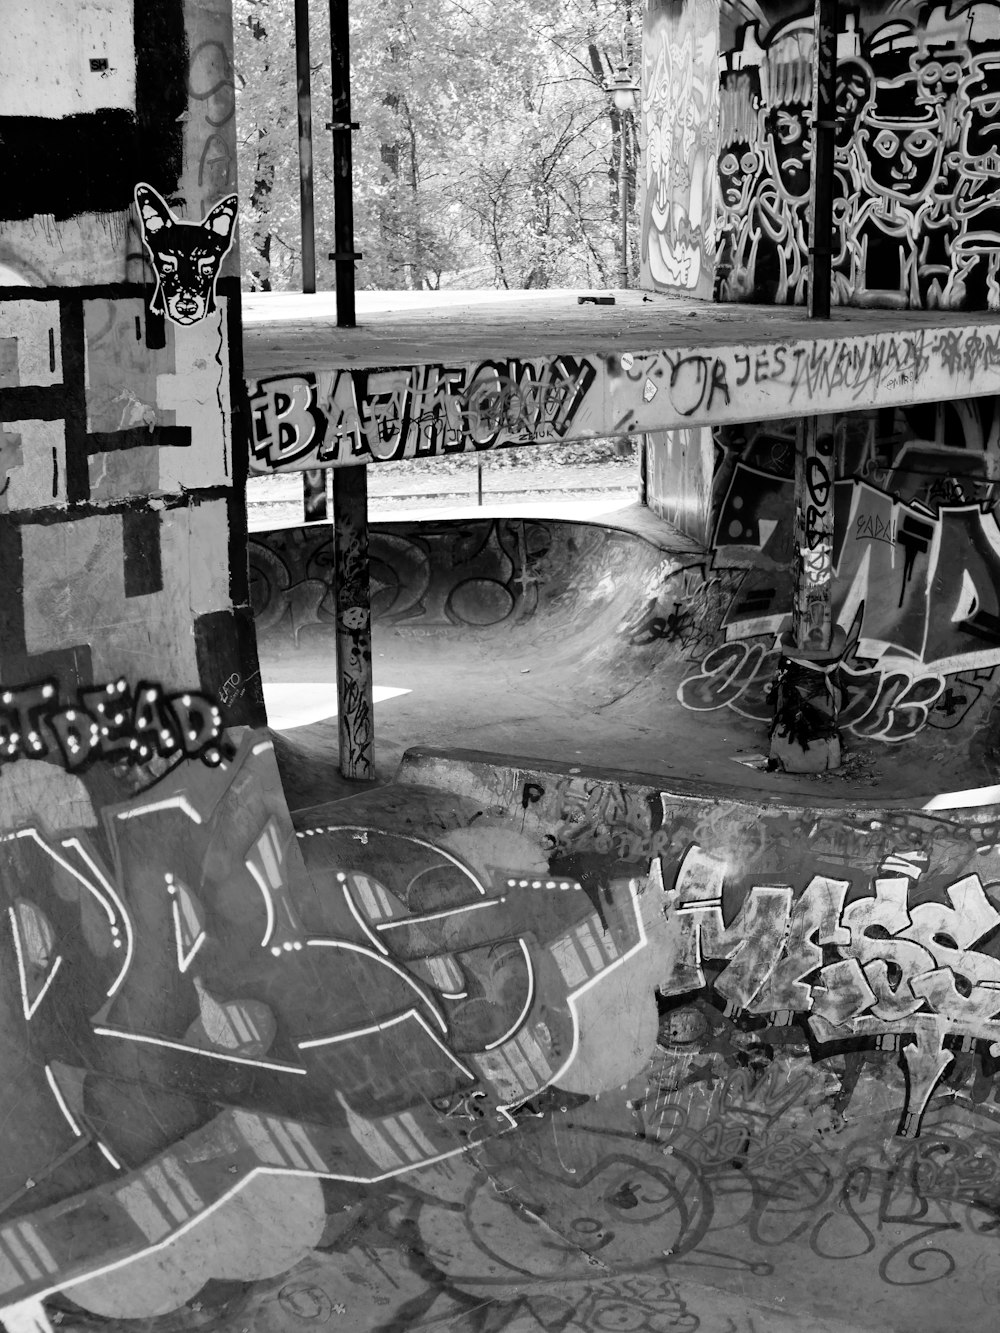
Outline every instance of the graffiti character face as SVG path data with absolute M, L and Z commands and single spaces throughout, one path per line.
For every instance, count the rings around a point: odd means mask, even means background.
M 846 153 L 854 137 L 856 124 L 862 112 L 869 102 L 872 88 L 872 76 L 869 67 L 856 60 L 847 60 L 838 65 L 836 91 L 836 148 Z
M 970 79 L 965 88 L 968 105 L 962 142 L 962 154 L 969 168 L 996 172 L 1000 167 L 1000 62 L 994 59 L 988 64 L 981 64 Z
M 917 101 L 922 104 L 938 105 L 956 96 L 959 83 L 965 71 L 961 58 L 954 56 L 942 56 L 941 58 L 928 60 L 921 62 L 914 61 L 912 67 L 917 76 L 919 89 Z
M 775 175 L 786 197 L 793 200 L 803 199 L 808 192 L 810 183 L 811 140 L 806 107 L 802 105 L 789 105 L 771 110 L 766 119 L 768 141 L 774 162 Z
M 720 185 L 723 202 L 728 212 L 742 214 L 746 212 L 751 192 L 762 166 L 762 157 L 759 150 L 744 142 L 737 142 L 730 145 L 719 160 Z
M 872 190 L 881 196 L 907 202 L 919 201 L 926 196 L 939 172 L 943 147 L 941 128 L 937 123 L 922 120 L 875 123 L 863 130 L 861 138 Z

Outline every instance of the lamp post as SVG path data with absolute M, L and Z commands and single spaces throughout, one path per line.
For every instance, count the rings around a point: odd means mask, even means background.
M 629 61 L 623 57 L 608 85 L 607 89 L 619 113 L 620 137 L 620 153 L 618 187 L 621 234 L 621 245 L 619 271 L 619 286 L 626 289 L 629 285 L 628 276 L 628 217 L 627 162 L 627 116 L 635 113 L 639 86 L 634 79 Z

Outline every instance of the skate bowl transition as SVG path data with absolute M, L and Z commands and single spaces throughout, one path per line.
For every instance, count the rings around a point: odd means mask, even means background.
M 626 515 L 619 524 L 492 518 L 372 526 L 375 685 L 399 692 L 376 706 L 376 735 L 388 779 L 345 799 L 327 800 L 314 755 L 335 742 L 335 724 L 220 731 L 199 697 L 141 700 L 117 728 L 146 744 L 141 702 L 162 726 L 183 715 L 190 749 L 136 771 L 99 764 L 64 773 L 28 757 L 0 769 L 6 819 L 0 849 L 18 894 L 8 913 L 4 970 L 2 1317 L 8 1329 L 290 1331 L 303 1329 L 841 1333 L 991 1327 L 1000 1292 L 994 1257 L 1000 1204 L 1000 948 L 1000 819 L 990 798 L 989 681 L 959 719 L 925 701 L 924 727 L 855 647 L 850 670 L 878 679 L 848 717 L 846 778 L 767 774 L 766 636 L 726 637 L 742 579 L 661 523 Z M 250 583 L 264 684 L 293 694 L 333 680 L 329 529 L 316 525 L 250 535 Z M 72 756 L 73 717 L 45 719 Z
M 892 710 L 856 707 L 847 752 L 872 756 L 866 787 L 759 771 L 767 724 L 761 686 L 699 710 L 683 704 L 709 697 L 736 580 L 719 587 L 703 553 L 675 534 L 644 537 L 624 526 L 485 518 L 372 528 L 375 681 L 406 690 L 377 708 L 379 747 L 421 734 L 390 782 L 349 799 L 283 812 L 272 745 L 294 766 L 297 737 L 330 724 L 247 741 L 229 771 L 204 777 L 195 856 L 211 869 L 170 926 L 166 898 L 159 933 L 177 944 L 141 982 L 164 1041 L 127 1048 L 148 1063 L 125 1079 L 94 1069 L 87 1079 L 134 1110 L 102 1125 L 131 1124 L 140 1191 L 164 1228 L 153 1255 L 65 1292 L 67 1319 L 75 1302 L 111 1318 L 148 1301 L 143 1327 L 588 1330 L 884 1330 L 988 1327 L 998 1294 L 992 1261 L 1000 1185 L 995 1077 L 1000 1049 L 1000 824 L 982 789 L 994 776 L 983 734 L 991 711 L 889 744 Z M 314 526 L 251 536 L 251 580 L 265 682 L 321 681 L 333 651 L 328 534 Z M 161 783 L 154 816 L 115 825 L 116 865 L 136 867 L 166 840 L 137 837 L 150 818 L 181 821 Z M 476 739 L 518 741 L 518 756 L 445 748 Z M 949 796 L 940 773 L 964 774 L 978 792 Z M 254 849 L 244 858 L 208 854 L 241 839 Z M 147 1087 L 157 1087 L 156 1117 L 140 1114 Z

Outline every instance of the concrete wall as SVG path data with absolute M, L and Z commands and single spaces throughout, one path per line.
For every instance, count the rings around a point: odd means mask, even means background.
M 5 8 L 0 111 L 0 266 L 0 375 L 0 531 L 6 575 L 0 600 L 4 625 L 0 681 L 15 686 L 51 677 L 63 695 L 122 676 L 130 683 L 154 677 L 169 692 L 203 688 L 214 695 L 241 667 L 250 632 L 246 603 L 241 432 L 239 298 L 231 253 L 224 261 L 215 310 L 185 327 L 150 300 L 152 271 L 133 200 L 134 185 L 143 180 L 172 202 L 176 218 L 200 220 L 207 207 L 236 188 L 229 6 L 177 1 L 135 8 L 107 0 L 72 7 L 50 2 Z M 251 693 L 225 718 L 244 722 L 255 715 Z
M 644 452 L 645 504 L 658 515 L 701 544 L 707 545 L 710 538 L 710 506 L 715 455 L 714 432 L 710 427 L 695 427 L 647 433 L 640 437 Z
M 651 0 L 644 18 L 640 128 L 641 162 L 641 285 L 654 290 L 675 291 L 699 297 L 711 297 L 716 243 L 715 180 L 718 132 L 718 78 L 719 0 Z
M 839 303 L 896 308 L 999 309 L 996 148 L 991 130 L 1000 82 L 1000 6 L 986 2 L 958 6 L 915 4 L 842 8 L 838 39 L 838 123 L 835 171 L 834 300 Z M 642 285 L 705 295 L 711 269 L 719 300 L 803 303 L 808 265 L 806 233 L 811 137 L 813 22 L 811 6 L 764 5 L 750 22 L 743 8 L 724 2 L 716 15 L 708 3 L 650 4 L 645 17 L 643 71 L 644 184 Z M 712 73 L 717 52 L 722 57 L 719 83 Z
M 5 1074 L 0 1093 L 0 1322 L 17 1332 L 49 1328 L 41 1297 L 98 1274 L 94 1290 L 79 1289 L 77 1303 L 105 1314 L 129 1313 L 150 1281 L 140 1273 L 116 1283 L 99 1277 L 151 1244 L 150 1213 L 131 1174 L 151 1152 L 128 1130 L 115 1148 L 110 1137 L 130 1121 L 127 1107 L 102 1105 L 100 1064 L 136 1086 L 166 1080 L 136 1053 L 160 1020 L 143 948 L 167 937 L 142 914 L 155 901 L 168 903 L 161 927 L 179 929 L 175 967 L 185 974 L 199 933 L 196 892 L 180 893 L 179 881 L 199 882 L 204 862 L 186 835 L 209 816 L 212 783 L 229 786 L 237 747 L 226 727 L 263 719 L 246 572 L 245 471 L 240 304 L 230 205 L 205 228 L 192 224 L 236 191 L 231 16 L 228 0 L 165 0 L 133 6 L 120 0 L 41 1 L 3 4 L 0 46 L 0 744 L 0 1024 Z M 116 857 L 104 831 L 129 822 L 144 849 L 129 870 Z M 141 217 L 133 198 L 141 181 L 169 202 L 170 215 Z M 139 815 L 169 809 L 180 823 L 154 830 Z M 182 1129 L 166 1098 L 159 1123 Z M 52 1207 L 64 1220 L 42 1242 Z M 273 768 L 258 787 L 278 786 Z
M 996 150 L 990 130 L 1000 80 L 1000 7 L 982 2 L 965 6 L 926 5 L 843 11 L 838 36 L 838 121 L 835 173 L 834 298 L 839 303 L 907 308 L 998 309 Z M 802 302 L 807 274 L 806 217 L 809 173 L 812 36 L 811 11 L 767 21 L 740 24 L 724 44 L 719 165 L 721 222 L 717 293 L 722 300 Z
M 997 523 L 996 401 L 978 399 L 901 412 L 875 410 L 835 418 L 836 455 L 833 616 L 846 632 L 843 725 L 858 736 L 900 743 L 930 728 L 939 732 L 942 747 L 950 747 L 974 715 L 978 720 L 971 736 L 981 755 L 996 748 L 994 712 L 981 710 L 1000 662 L 1000 528 Z M 693 684 L 681 698 L 689 707 L 700 708 L 699 689 L 738 678 L 744 686 L 730 705 L 742 714 L 766 717 L 769 708 L 761 693 L 774 668 L 773 637 L 790 625 L 793 556 L 791 524 L 796 421 L 730 427 L 717 432 L 718 460 L 713 486 L 711 556 L 714 571 L 745 571 L 723 621 L 729 649 L 704 663 L 701 688 Z

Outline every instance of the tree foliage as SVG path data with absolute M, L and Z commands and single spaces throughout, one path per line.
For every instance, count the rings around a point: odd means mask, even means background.
M 351 0 L 352 116 L 362 127 L 353 137 L 355 244 L 364 257 L 357 270 L 358 287 L 382 289 L 490 286 L 517 288 L 615 284 L 619 261 L 619 154 L 625 132 L 628 206 L 634 211 L 636 144 L 634 119 L 617 112 L 605 88 L 625 39 L 638 52 L 638 0 Z M 295 289 L 301 281 L 293 0 L 234 0 L 244 282 L 251 289 Z M 312 0 L 311 39 L 317 275 L 319 289 L 333 289 L 333 154 L 329 132 L 330 82 L 328 6 Z M 631 226 L 630 269 L 635 273 L 638 238 Z

